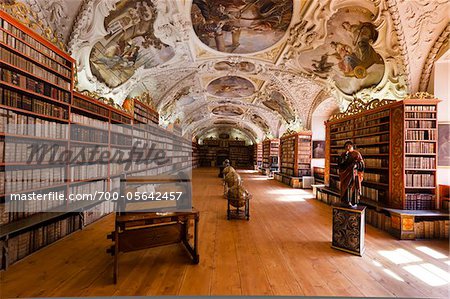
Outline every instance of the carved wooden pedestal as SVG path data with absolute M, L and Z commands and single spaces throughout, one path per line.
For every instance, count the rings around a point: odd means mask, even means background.
M 365 248 L 364 244 L 365 224 L 365 206 L 359 206 L 356 208 L 351 208 L 347 206 L 341 205 L 339 206 L 333 206 L 333 212 L 332 210 L 333 218 L 332 241 L 332 248 L 340 250 L 357 255 L 362 256 Z

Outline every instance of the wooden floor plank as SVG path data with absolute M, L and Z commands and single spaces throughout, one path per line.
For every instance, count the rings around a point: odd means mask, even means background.
M 399 241 L 388 234 L 369 226 L 366 230 L 366 251 L 363 257 L 354 256 L 331 248 L 331 207 L 311 198 L 311 194 L 303 190 L 296 190 L 253 173 L 241 172 L 245 185 L 253 195 L 250 221 L 240 220 L 226 221 L 226 200 L 222 197 L 223 189 L 216 169 L 194 169 L 193 183 L 194 205 L 200 212 L 199 235 L 200 265 L 192 265 L 182 245 L 173 245 L 123 254 L 120 258 L 120 276 L 118 285 L 112 284 L 112 257 L 104 252 L 112 243 L 105 237 L 113 228 L 114 216 L 108 216 L 87 227 L 11 266 L 8 271 L 0 272 L 1 297 L 92 296 L 161 295 L 290 295 L 416 297 L 449 298 L 449 282 L 438 286 L 431 286 L 421 277 L 408 272 L 404 267 L 430 264 L 448 274 L 449 248 L 448 241 L 427 240 L 423 241 Z M 405 258 L 410 254 L 419 257 L 417 261 L 400 264 L 386 256 L 385 252 Z M 443 259 L 435 258 L 419 250 L 420 246 L 426 247 L 445 255 Z

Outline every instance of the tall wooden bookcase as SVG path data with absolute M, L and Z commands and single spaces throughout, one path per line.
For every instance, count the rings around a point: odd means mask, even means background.
M 4 199 L 12 192 L 28 193 L 35 191 L 53 191 L 67 195 L 72 194 L 90 193 L 96 190 L 115 191 L 119 189 L 121 174 L 154 175 L 170 171 L 175 165 L 178 169 L 191 167 L 192 159 L 192 142 L 165 130 L 158 126 L 159 116 L 150 106 L 135 100 L 133 113 L 117 109 L 94 98 L 88 93 L 74 92 L 74 60 L 67 54 L 10 16 L 0 10 L 0 227 L 0 270 L 31 253 L 75 231 L 112 211 L 112 201 L 94 201 L 90 204 L 82 205 L 66 203 L 66 212 L 52 212 L 53 206 L 42 206 L 34 212 L 8 212 L 13 207 Z M 25 141 L 58 144 L 57 150 L 67 149 L 75 153 L 82 147 L 96 147 L 113 152 L 117 149 L 127 150 L 139 141 L 141 145 L 152 143 L 164 144 L 164 149 L 171 158 L 171 165 L 163 167 L 140 165 L 135 165 L 130 169 L 125 170 L 124 164 L 114 163 L 110 160 L 106 163 L 81 163 L 76 168 L 66 163 L 57 168 L 44 163 L 38 167 L 34 164 L 25 163 L 28 155 Z M 7 167 L 11 167 L 11 174 L 6 172 Z M 28 124 L 37 126 L 12 126 Z
M 311 176 L 311 157 L 312 145 L 311 140 L 312 136 L 312 132 L 288 132 L 280 138 L 280 173 L 289 176 L 294 177 Z
M 257 170 L 261 168 L 262 166 L 262 144 L 260 143 L 255 143 L 253 146 L 253 161 L 255 170 Z
M 263 141 L 262 146 L 262 169 L 264 173 L 268 173 L 270 172 L 271 164 L 272 160 L 276 161 L 279 166 L 279 148 L 280 140 L 278 139 L 267 139 Z
M 357 101 L 353 102 L 347 111 L 334 117 L 326 123 L 326 143 L 325 182 L 329 185 L 329 189 L 338 195 L 340 188 L 338 168 L 338 163 L 345 141 L 351 140 L 364 157 L 366 167 L 362 189 L 361 202 L 378 208 L 383 207 L 405 210 L 431 210 L 440 208 L 436 193 L 437 131 L 437 110 L 438 100 L 420 94 L 401 101 L 375 100 L 367 104 Z

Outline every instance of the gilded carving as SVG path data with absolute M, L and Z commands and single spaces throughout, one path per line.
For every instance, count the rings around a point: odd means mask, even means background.
M 330 121 L 337 120 L 350 116 L 366 111 L 370 110 L 395 102 L 394 100 L 380 100 L 376 99 L 371 101 L 367 103 L 359 99 L 354 99 L 347 108 L 345 112 L 337 114 L 331 116 Z
M 391 182 L 390 186 L 391 190 L 391 201 L 390 206 L 396 208 L 402 209 L 403 196 L 404 184 L 403 156 L 404 148 L 404 131 L 403 110 L 403 106 L 394 108 L 391 112 L 392 114 L 391 125 L 392 123 L 391 139 L 390 141 L 392 145 L 391 166 Z

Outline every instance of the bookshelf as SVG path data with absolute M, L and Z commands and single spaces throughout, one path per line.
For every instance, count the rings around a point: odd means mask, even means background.
M 153 108 L 137 99 L 134 99 L 133 111 L 133 115 L 134 121 L 139 123 L 146 124 L 159 124 L 159 115 Z
M 440 208 L 436 198 L 436 173 L 437 109 L 438 99 L 406 99 L 398 102 L 382 101 L 372 102 L 368 104 L 369 109 L 343 117 L 328 121 L 326 125 L 327 138 L 326 161 L 326 181 L 332 190 L 340 190 L 338 167 L 338 162 L 344 143 L 348 140 L 352 140 L 365 159 L 366 168 L 362 188 L 362 202 L 370 205 L 409 210 L 428 210 Z
M 192 142 L 192 166 L 193 168 L 197 168 L 201 165 L 200 164 L 199 146 L 197 142 Z
M 113 201 L 96 201 L 82 204 L 63 201 L 44 201 L 23 212 L 11 212 L 21 207 L 21 203 L 5 201 L 10 192 L 28 193 L 50 191 L 67 196 L 71 194 L 91 193 L 97 190 L 116 191 L 120 188 L 120 174 L 155 175 L 170 171 L 175 167 L 188 168 L 192 161 L 191 141 L 167 131 L 157 125 L 159 116 L 151 107 L 136 100 L 134 104 L 135 109 L 132 114 L 113 107 L 82 92 L 73 92 L 74 59 L 5 13 L 0 11 L 0 223 L 1 227 L 0 236 L 0 269 L 4 269 L 21 258 L 73 232 L 113 211 Z M 76 156 L 84 148 L 108 152 L 110 157 L 120 149 L 126 153 L 136 141 L 142 144 L 158 143 L 170 158 L 170 163 L 163 167 L 151 165 L 133 165 L 132 169 L 125 170 L 124 163 L 115 163 L 108 157 L 105 163 L 78 160 L 70 162 L 65 161 L 55 165 L 44 159 L 39 165 L 36 159 L 27 164 L 30 144 L 52 144 L 51 153 L 57 156 L 68 149 Z M 142 146 L 143 154 L 149 155 L 149 150 Z M 62 211 L 60 205 L 65 205 Z
M 440 210 L 441 204 L 437 196 L 436 173 L 437 147 L 437 106 L 439 101 L 427 93 L 417 93 L 401 101 L 377 100 L 367 103 L 357 100 L 350 105 L 346 112 L 334 116 L 326 123 L 326 134 L 327 138 L 324 181 L 327 187 L 317 189 L 316 198 L 329 204 L 339 203 L 340 199 L 339 190 L 338 159 L 346 140 L 352 140 L 365 159 L 366 167 L 362 189 L 361 203 L 368 206 L 368 223 L 384 230 L 401 239 L 430 238 L 434 233 L 428 232 L 425 236 L 421 230 L 426 223 L 442 228 L 442 220 L 448 223 L 449 217 L 448 210 Z M 433 235 L 442 237 L 442 232 Z
M 314 180 L 316 184 L 324 184 L 325 168 L 323 167 L 313 167 L 313 172 Z
M 269 173 L 274 171 L 278 171 L 279 159 L 279 148 L 280 140 L 278 139 L 267 139 L 263 141 L 262 146 L 262 169 L 263 173 L 265 173 L 269 174 Z M 276 167 L 275 167 L 271 165 L 276 165 Z
M 262 144 L 260 143 L 256 144 L 254 144 L 253 149 L 253 162 L 254 164 L 255 170 L 259 170 L 262 166 Z
M 234 167 L 238 167 L 245 168 L 251 165 L 252 153 L 252 146 L 247 146 L 244 140 L 227 140 L 215 139 L 211 138 L 209 139 L 204 139 L 202 144 L 198 146 L 199 150 L 199 165 L 209 167 L 219 166 L 216 164 L 223 160 L 229 159 L 231 163 Z
M 280 138 L 280 173 L 289 176 L 294 177 L 311 176 L 311 153 L 312 144 L 311 142 L 312 132 L 289 132 Z

